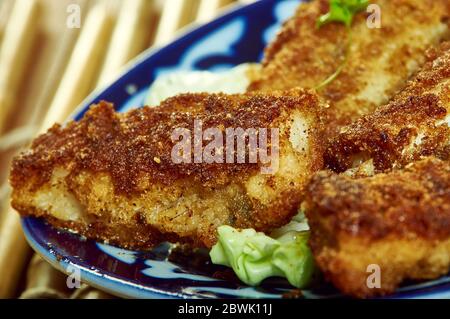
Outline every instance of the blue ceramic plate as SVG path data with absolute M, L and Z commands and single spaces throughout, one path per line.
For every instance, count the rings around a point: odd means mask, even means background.
M 25 234 L 32 247 L 49 262 L 63 272 L 71 273 L 78 268 L 83 281 L 93 286 L 122 297 L 149 298 L 281 298 L 290 288 L 284 280 L 266 280 L 260 287 L 254 288 L 245 286 L 235 280 L 225 280 L 217 279 L 224 269 L 210 264 L 207 255 L 200 254 L 195 258 L 176 252 L 168 260 L 168 245 L 162 245 L 150 252 L 127 251 L 85 239 L 73 234 L 56 230 L 42 221 L 32 218 L 27 218 L 22 221 Z M 282 22 L 291 16 L 300 1 L 296 0 L 273 1 L 267 0 L 232 10 L 210 23 L 186 33 L 171 44 L 161 49 L 147 52 L 142 55 L 131 64 L 119 79 L 102 91 L 96 92 L 86 100 L 73 117 L 79 120 L 90 105 L 104 99 L 115 103 L 117 110 L 122 112 L 143 105 L 149 87 L 156 77 L 164 73 L 185 70 L 223 70 L 245 62 L 255 62 L 261 59 L 264 47 L 274 37 Z M 450 277 L 445 277 L 438 280 L 418 285 L 404 287 L 393 298 L 437 298 L 450 297 Z M 330 298 L 339 297 L 338 293 L 330 287 L 322 287 L 303 292 L 306 298 Z

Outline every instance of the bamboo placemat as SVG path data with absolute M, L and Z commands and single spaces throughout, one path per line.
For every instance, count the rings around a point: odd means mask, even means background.
M 9 206 L 9 190 L 6 182 L 11 158 L 37 134 L 44 131 L 54 123 L 63 121 L 92 90 L 113 80 L 122 66 L 143 50 L 153 45 L 163 45 L 170 41 L 179 29 L 192 22 L 204 23 L 214 18 L 223 6 L 230 4 L 236 0 L 39 0 L 2 0 L 0 4 L 0 186 L 0 266 L 0 298 L 81 298 L 88 299 L 111 298 L 112 296 L 85 285 L 76 290 L 69 290 L 66 285 L 66 277 L 54 269 L 40 258 L 32 253 L 23 236 L 18 216 Z M 68 28 L 67 21 L 75 8 L 81 11 L 81 28 Z

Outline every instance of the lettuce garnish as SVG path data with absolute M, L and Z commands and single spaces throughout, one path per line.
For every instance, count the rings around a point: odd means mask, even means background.
M 308 285 L 314 272 L 314 264 L 311 252 L 307 244 L 309 232 L 305 231 L 289 231 L 276 238 L 272 238 L 264 234 L 251 229 L 237 230 L 229 226 L 221 226 L 218 230 L 218 242 L 209 253 L 213 263 L 229 267 L 231 267 L 241 281 L 249 285 L 254 286 L 258 285 L 265 279 L 271 277 L 283 277 L 287 279 L 292 286 L 299 288 L 303 288 Z

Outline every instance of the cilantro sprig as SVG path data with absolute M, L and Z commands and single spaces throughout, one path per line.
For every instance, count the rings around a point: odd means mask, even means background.
M 358 13 L 366 9 L 369 3 L 369 0 L 330 0 L 330 11 L 320 17 L 317 22 L 317 26 L 320 27 L 326 24 L 333 22 L 339 22 L 344 24 L 348 27 L 350 27 L 352 23 L 354 16 Z
M 343 61 L 339 66 L 335 72 L 326 79 L 319 84 L 315 89 L 319 90 L 326 86 L 337 78 L 344 68 L 347 62 L 351 44 L 351 27 L 353 20 L 354 16 L 358 13 L 365 10 L 369 4 L 369 0 L 329 0 L 330 4 L 330 11 L 327 13 L 319 17 L 317 21 L 317 27 L 320 28 L 325 25 L 329 23 L 336 22 L 344 24 L 347 28 L 348 32 L 348 40 L 346 46 L 345 53 L 345 57 Z

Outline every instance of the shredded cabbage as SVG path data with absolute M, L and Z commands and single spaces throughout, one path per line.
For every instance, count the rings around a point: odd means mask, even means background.
M 264 234 L 251 229 L 237 230 L 229 226 L 222 226 L 218 228 L 218 241 L 210 252 L 210 256 L 214 264 L 231 267 L 241 281 L 249 285 L 254 286 L 258 285 L 265 279 L 271 277 L 283 277 L 287 279 L 289 283 L 298 288 L 304 288 L 309 284 L 314 272 L 314 264 L 312 254 L 307 243 L 310 232 L 304 231 L 288 231 L 276 238 L 272 238 Z

